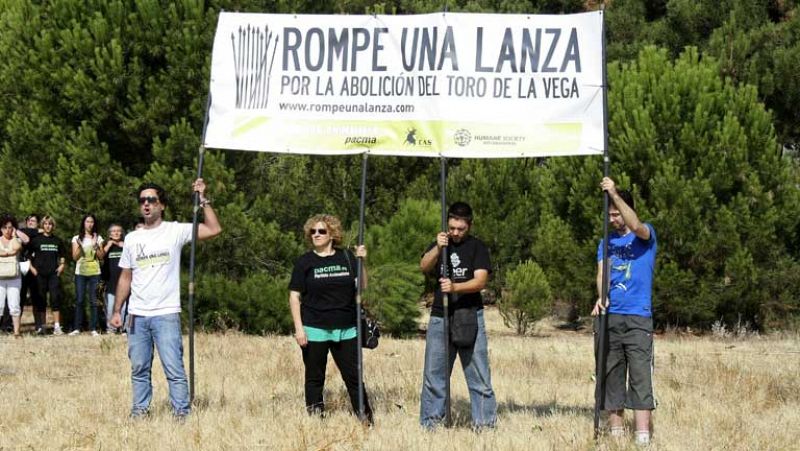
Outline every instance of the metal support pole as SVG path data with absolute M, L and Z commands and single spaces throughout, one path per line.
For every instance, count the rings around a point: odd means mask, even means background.
M 451 426 L 451 406 L 450 379 L 451 375 L 450 360 L 450 344 L 449 321 L 449 303 L 450 297 L 448 293 L 442 293 L 444 341 L 444 352 L 446 361 L 445 394 L 445 427 Z M 440 171 L 441 197 L 441 227 L 443 232 L 447 233 L 448 222 L 447 213 L 446 195 L 447 161 L 445 157 L 442 157 Z M 448 245 L 441 250 L 440 259 L 440 269 L 441 277 L 449 278 L 448 261 Z
M 358 382 L 358 418 L 362 421 L 366 421 L 363 375 L 363 352 L 362 345 L 363 341 L 362 318 L 361 314 L 362 304 L 363 276 L 363 269 L 364 265 L 363 258 L 357 257 L 357 264 L 356 291 L 356 304 L 357 342 L 357 360 Z M 358 246 L 364 245 L 365 202 L 366 192 L 366 183 L 368 163 L 368 154 L 364 153 L 362 163 L 359 222 L 358 237 Z
M 606 375 L 606 368 L 608 349 L 608 336 L 607 332 L 608 322 L 607 311 L 601 308 L 597 323 L 597 333 L 595 345 L 596 375 L 594 425 L 594 437 L 598 438 L 600 430 L 600 415 L 605 403 Z M 604 9 L 600 11 L 603 15 L 602 48 L 603 60 L 602 69 L 603 87 L 602 85 L 603 103 L 604 141 L 603 170 L 604 177 L 608 177 L 610 172 L 608 121 L 608 86 L 606 64 L 606 45 L 604 21 Z M 609 228 L 608 214 L 610 201 L 608 193 L 603 192 L 603 237 L 601 302 L 605 302 L 608 297 L 609 279 L 609 267 L 608 250 Z
M 193 209 L 192 236 L 190 248 L 189 273 L 188 296 L 189 322 L 189 376 L 190 402 L 194 402 L 196 385 L 195 381 L 194 338 L 194 313 L 195 273 L 196 247 L 198 230 L 198 215 L 200 208 L 199 204 L 200 200 L 199 193 L 195 191 L 193 194 Z M 204 144 L 208 122 L 208 113 L 211 103 L 211 94 L 209 93 L 204 117 L 201 143 L 198 152 L 198 161 L 197 178 L 202 178 L 205 150 Z

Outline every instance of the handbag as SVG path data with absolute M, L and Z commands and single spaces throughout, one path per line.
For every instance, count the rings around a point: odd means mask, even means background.
M 363 348 L 370 349 L 376 349 L 379 343 L 380 329 L 378 322 L 368 314 L 366 310 L 362 308 L 361 311 L 361 329 L 362 333 L 361 338 L 361 344 Z
M 450 332 L 451 342 L 458 347 L 473 347 L 477 336 L 478 328 L 477 307 L 463 308 L 455 309 L 450 322 Z
M 19 269 L 19 264 L 15 257 L 11 260 L 0 261 L 0 279 L 13 279 L 18 278 L 20 274 Z
M 361 347 L 368 349 L 376 349 L 379 343 L 380 331 L 379 323 L 375 319 L 371 317 L 365 309 L 361 306 Z M 344 250 L 344 255 L 347 261 L 349 270 L 352 274 L 353 270 L 347 250 Z M 354 283 L 358 283 L 356 278 Z

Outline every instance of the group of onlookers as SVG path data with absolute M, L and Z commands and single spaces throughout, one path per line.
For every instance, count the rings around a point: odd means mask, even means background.
M 2 233 L 0 240 L 0 308 L 3 312 L 2 328 L 21 338 L 20 324 L 23 305 L 28 298 L 33 309 L 34 334 L 43 335 L 48 331 L 46 311 L 49 303 L 53 319 L 52 334 L 62 336 L 65 332 L 61 322 L 62 292 L 61 277 L 66 267 L 67 249 L 62 240 L 54 234 L 57 222 L 52 216 L 29 215 L 19 227 L 11 214 L 3 214 L 0 218 Z M 75 264 L 75 308 L 70 336 L 80 334 L 84 317 L 85 303 L 90 309 L 89 330 L 93 336 L 99 335 L 98 322 L 98 285 L 104 281 L 104 301 L 107 332 L 125 332 L 120 328 L 113 328 L 110 323 L 114 300 L 114 292 L 120 272 L 118 265 L 124 244 L 124 230 L 120 224 L 112 224 L 108 229 L 108 241 L 98 233 L 98 223 L 95 215 L 87 214 L 82 218 L 79 233 L 72 237 L 70 255 Z

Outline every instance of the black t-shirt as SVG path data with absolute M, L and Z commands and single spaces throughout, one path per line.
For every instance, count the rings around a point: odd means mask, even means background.
M 60 258 L 65 258 L 65 249 L 62 241 L 53 235 L 49 236 L 43 234 L 39 234 L 30 241 L 28 246 L 31 257 L 31 262 L 40 275 L 49 275 L 55 273 L 59 265 Z
M 22 255 L 24 259 L 31 259 L 33 251 L 32 248 L 32 243 L 34 238 L 39 235 L 38 229 L 33 228 L 29 228 L 20 228 L 19 230 L 26 234 L 30 240 L 27 245 L 23 245 L 23 251 Z
M 473 279 L 475 270 L 482 269 L 491 272 L 490 254 L 485 244 L 477 238 L 468 235 L 459 243 L 451 242 L 447 247 L 449 256 L 448 263 L 448 273 L 452 282 L 459 283 Z M 483 308 L 481 292 L 458 294 L 450 297 L 449 312 L 450 316 L 455 309 L 471 307 Z M 431 311 L 431 316 L 443 317 L 442 293 L 437 282 L 435 296 Z M 441 257 L 438 257 L 434 275 L 437 279 L 441 277 Z M 426 252 L 436 246 L 435 241 L 427 248 Z
M 113 294 L 116 290 L 116 286 L 121 272 L 121 269 L 118 264 L 123 252 L 123 248 L 115 244 L 112 244 L 105 256 L 102 269 L 102 274 L 103 278 L 106 282 L 107 291 Z
M 347 328 L 356 326 L 356 298 L 355 276 L 356 260 L 351 251 L 336 249 L 332 256 L 320 257 L 312 251 L 303 255 L 296 261 L 288 288 L 301 293 L 301 315 L 303 325 L 325 329 Z

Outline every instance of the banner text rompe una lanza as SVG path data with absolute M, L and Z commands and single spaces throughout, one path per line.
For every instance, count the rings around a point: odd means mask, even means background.
M 309 28 L 304 33 L 296 27 L 285 27 L 283 31 L 282 67 L 284 71 L 356 71 L 359 59 L 369 58 L 372 72 L 387 72 L 387 67 L 381 63 L 381 55 L 384 50 L 384 36 L 389 32 L 389 28 Z M 475 50 L 474 72 L 499 73 L 508 70 L 513 73 L 524 72 L 558 73 L 572 69 L 576 74 L 581 72 L 580 52 L 576 27 L 569 28 L 568 37 L 562 28 L 505 29 L 496 61 L 484 61 L 484 27 L 476 27 Z M 446 70 L 459 71 L 458 53 L 452 26 L 448 26 L 440 36 L 439 27 L 421 28 L 402 28 L 400 41 L 403 69 L 410 72 L 428 70 L 434 71 Z M 566 45 L 561 44 L 566 39 Z

